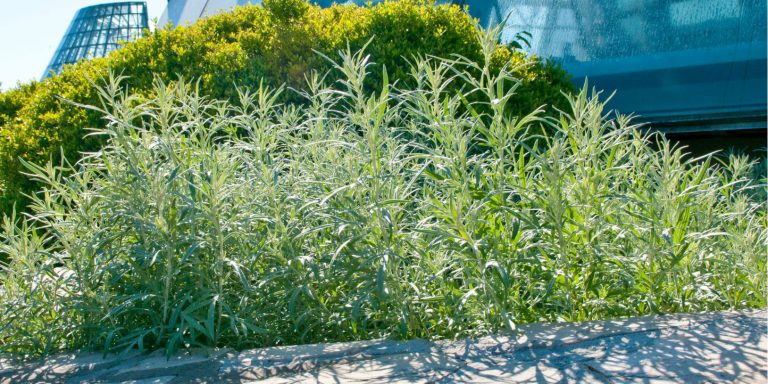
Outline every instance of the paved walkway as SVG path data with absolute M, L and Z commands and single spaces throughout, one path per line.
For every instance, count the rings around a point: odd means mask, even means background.
M 416 382 L 463 383 L 566 382 L 625 383 L 710 382 L 768 383 L 768 311 L 759 311 L 672 315 L 634 318 L 620 321 L 599 321 L 576 324 L 536 324 L 523 327 L 521 335 L 488 337 L 456 342 L 440 342 L 412 341 L 408 342 L 378 341 L 267 348 L 240 352 L 221 350 L 204 354 L 200 352 L 187 353 L 168 360 L 159 353 L 103 358 L 99 355 L 60 356 L 32 363 L 18 364 L 0 358 L 0 383 L 33 382 L 79 383 L 84 382 L 125 383 L 314 383 L 363 382 L 371 383 Z

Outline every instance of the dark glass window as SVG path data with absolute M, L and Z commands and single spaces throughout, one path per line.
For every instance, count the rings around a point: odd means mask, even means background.
M 588 77 L 590 85 L 609 91 L 618 90 L 610 105 L 624 112 L 637 112 L 649 121 L 693 121 L 701 119 L 730 119 L 734 115 L 741 125 L 745 115 L 764 127 L 766 107 L 766 0 L 457 0 L 456 3 L 468 6 L 470 15 L 478 18 L 482 26 L 495 25 L 507 18 L 502 38 L 509 39 L 523 31 L 531 33 L 529 50 L 541 57 L 549 57 L 559 61 L 572 75 L 579 86 Z

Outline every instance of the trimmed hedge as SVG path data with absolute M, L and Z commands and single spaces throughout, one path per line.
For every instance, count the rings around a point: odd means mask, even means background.
M 99 138 L 85 136 L 88 127 L 104 127 L 104 122 L 98 113 L 71 105 L 68 101 L 91 105 L 99 103 L 95 85 L 111 70 L 128 77 L 126 85 L 130 92 L 151 97 L 152 80 L 199 79 L 199 91 L 209 97 L 237 102 L 237 86 L 254 86 L 263 81 L 266 85 L 302 88 L 309 70 L 328 71 L 332 67 L 319 53 L 332 57 L 348 44 L 353 51 L 368 44 L 366 50 L 375 64 L 367 86 L 374 90 L 381 82 L 382 66 L 386 66 L 390 81 L 410 82 L 408 60 L 416 55 L 432 55 L 447 57 L 456 54 L 478 61 L 483 60 L 472 19 L 457 6 L 436 6 L 425 0 L 388 1 L 372 7 L 345 5 L 321 8 L 299 0 L 265 0 L 262 6 L 246 6 L 205 19 L 191 26 L 160 29 L 150 36 L 128 44 L 104 58 L 87 61 L 65 68 L 60 75 L 14 89 L 0 95 L 0 211 L 24 210 L 27 199 L 23 196 L 37 189 L 34 182 L 21 173 L 20 158 L 36 163 L 60 160 L 62 152 L 68 159 L 78 159 L 78 153 L 96 150 L 102 145 Z M 512 113 L 527 111 L 544 104 L 560 107 L 566 105 L 561 90 L 571 91 L 573 86 L 567 73 L 559 67 L 509 47 L 503 47 L 493 55 L 498 68 L 511 62 L 522 82 Z M 297 92 L 284 92 L 282 102 L 302 102 Z M 335 81 L 341 74 L 330 73 L 325 82 Z

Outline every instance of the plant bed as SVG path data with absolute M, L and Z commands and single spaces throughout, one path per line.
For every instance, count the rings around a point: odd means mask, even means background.
M 514 68 L 491 69 L 499 34 L 498 29 L 476 35 L 485 55 L 482 61 L 430 58 L 414 61 L 412 86 L 389 83 L 382 67 L 382 86 L 372 93 L 363 85 L 373 65 L 364 51 L 342 51 L 332 64 L 342 79 L 325 85 L 322 74 L 309 75 L 303 105 L 278 103 L 281 88 L 239 89 L 238 105 L 204 96 L 193 83 L 157 81 L 151 97 L 125 91 L 118 75 L 108 78 L 100 91 L 103 105 L 86 107 L 101 114 L 108 124 L 90 134 L 105 137 L 106 146 L 75 163 L 24 164 L 43 189 L 33 196 L 28 218 L 5 218 L 0 249 L 10 260 L 0 275 L 0 338 L 2 351 L 26 355 L 87 348 L 109 351 L 164 349 L 169 356 L 181 348 L 215 347 L 248 348 L 323 342 L 380 339 L 455 339 L 515 330 L 519 324 L 546 321 L 580 321 L 673 312 L 693 312 L 765 307 L 766 261 L 766 217 L 764 187 L 747 178 L 753 161 L 736 155 L 721 164 L 715 157 L 691 158 L 659 136 L 640 132 L 625 116 L 609 118 L 599 99 L 583 92 L 568 97 L 570 108 L 554 117 L 541 108 L 524 115 L 509 114 L 516 96 Z

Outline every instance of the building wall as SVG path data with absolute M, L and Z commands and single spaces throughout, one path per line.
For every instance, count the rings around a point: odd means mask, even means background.
M 159 25 L 164 25 L 170 23 L 175 26 L 193 23 L 202 17 L 209 16 L 225 10 L 227 10 L 239 5 L 254 4 L 260 4 L 262 0 L 169 0 L 167 8 L 159 19 Z
M 521 30 L 532 33 L 530 50 L 540 56 L 555 58 L 574 75 L 577 85 L 582 85 L 585 81 L 609 92 L 618 90 L 610 105 L 624 112 L 636 112 L 650 121 L 677 122 L 709 121 L 707 129 L 732 129 L 757 127 L 744 122 L 745 115 L 763 127 L 766 115 L 766 0 L 467 0 L 460 2 L 468 6 L 471 14 L 480 18 L 482 25 L 495 25 L 508 16 L 504 36 L 508 39 Z M 724 123 L 717 126 L 711 124 L 715 119 Z

